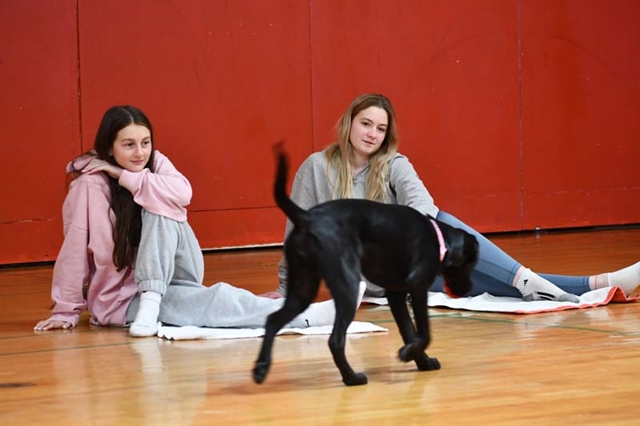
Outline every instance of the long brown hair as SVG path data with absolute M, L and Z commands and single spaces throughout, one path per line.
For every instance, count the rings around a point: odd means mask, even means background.
M 388 98 L 380 94 L 371 93 L 358 96 L 350 105 L 338 121 L 336 127 L 338 141 L 328 147 L 325 151 L 328 160 L 329 168 L 336 169 L 336 176 L 333 188 L 333 198 L 353 198 L 353 188 L 352 184 L 353 172 L 352 159 L 354 154 L 349 138 L 354 117 L 361 111 L 373 106 L 383 109 L 388 113 L 388 123 L 386 135 L 379 149 L 369 159 L 369 171 L 366 183 L 366 198 L 373 201 L 386 202 L 387 175 L 390 161 L 397 152 L 398 144 L 397 127 L 394 109 Z
M 136 252 L 140 242 L 142 223 L 141 212 L 141 206 L 135 203 L 131 192 L 119 184 L 117 180 L 105 173 L 108 179 L 111 193 L 110 207 L 116 218 L 112 231 L 114 246 L 112 257 L 114 264 L 118 271 L 133 265 Z M 149 130 L 152 143 L 150 157 L 145 167 L 154 173 L 154 160 L 155 146 L 152 127 L 148 118 L 140 109 L 127 105 L 110 107 L 104 115 L 97 131 L 93 149 L 79 157 L 88 156 L 93 156 L 120 167 L 110 153 L 119 131 L 132 124 L 144 126 Z M 78 176 L 81 172 L 74 168 L 70 173 L 71 178 Z

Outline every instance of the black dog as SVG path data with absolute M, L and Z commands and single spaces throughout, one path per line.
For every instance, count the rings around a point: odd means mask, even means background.
M 405 344 L 399 351 L 399 358 L 405 362 L 414 360 L 419 370 L 433 370 L 441 368 L 438 360 L 427 356 L 425 351 L 430 341 L 427 307 L 428 289 L 438 274 L 442 275 L 450 292 L 458 296 L 464 296 L 470 291 L 472 284 L 469 276 L 478 258 L 478 244 L 476 238 L 466 232 L 422 215 L 410 207 L 384 204 L 365 200 L 336 200 L 321 204 L 307 211 L 300 208 L 286 195 L 287 158 L 279 144 L 277 149 L 278 167 L 274 189 L 275 201 L 295 226 L 285 244 L 285 254 L 288 265 L 288 288 L 284 307 L 268 316 L 266 330 L 260 353 L 253 370 L 253 378 L 256 383 L 263 383 L 271 364 L 271 355 L 274 337 L 279 330 L 307 308 L 317 295 L 320 283 L 323 278 L 335 302 L 336 316 L 329 344 L 332 355 L 346 385 L 360 385 L 368 383 L 365 374 L 353 372 L 345 356 L 346 330 L 355 316 L 358 289 L 362 274 L 370 281 L 385 289 L 390 308 Z M 410 294 L 415 323 L 415 329 L 407 308 L 407 294 Z

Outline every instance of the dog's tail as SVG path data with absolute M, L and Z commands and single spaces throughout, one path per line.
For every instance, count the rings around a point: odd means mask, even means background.
M 305 227 L 306 223 L 305 214 L 305 210 L 301 208 L 291 200 L 286 191 L 286 186 L 288 174 L 288 157 L 284 150 L 284 142 L 281 141 L 274 145 L 274 150 L 277 160 L 277 169 L 274 187 L 274 197 L 277 205 L 293 223 L 294 225 L 298 226 Z

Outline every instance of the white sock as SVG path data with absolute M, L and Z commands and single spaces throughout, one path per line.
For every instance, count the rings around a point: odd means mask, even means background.
M 158 319 L 161 300 L 163 296 L 159 293 L 151 291 L 146 291 L 141 294 L 139 308 L 134 321 L 131 325 L 129 331 L 130 336 L 137 337 L 148 337 L 156 335 L 158 330 Z
M 544 300 L 566 302 L 579 303 L 580 299 L 575 295 L 565 292 L 547 280 L 526 268 L 514 285 L 521 293 L 523 300 L 528 301 Z
M 609 287 L 621 287 L 627 296 L 640 285 L 640 262 L 637 263 L 617 271 L 607 274 L 607 279 Z
M 318 326 L 333 325 L 335 321 L 336 312 L 335 305 L 333 300 L 326 300 L 328 301 L 319 302 L 311 304 L 301 315 L 308 327 Z M 360 305 L 366 289 L 366 284 L 364 281 L 360 281 L 356 310 Z

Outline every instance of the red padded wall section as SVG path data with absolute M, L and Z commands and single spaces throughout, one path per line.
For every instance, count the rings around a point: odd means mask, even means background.
M 285 138 L 294 168 L 309 154 L 333 141 L 333 125 L 355 95 L 372 90 L 389 95 L 397 110 L 402 152 L 408 155 L 439 206 L 483 231 L 640 223 L 640 27 L 640 4 L 636 1 L 523 0 L 337 1 L 315 0 L 156 1 L 146 0 L 122 3 L 105 0 L 3 1 L 0 5 L 0 264 L 54 260 L 62 240 L 61 207 L 65 192 L 64 166 L 72 157 L 91 147 L 99 120 L 108 106 L 125 103 L 141 107 L 154 122 L 155 142 L 190 179 L 195 193 L 188 215 L 204 249 L 282 242 L 284 218 L 272 201 L 272 143 Z
M 112 104 L 130 103 L 143 109 L 150 117 L 154 126 L 156 148 L 166 153 L 191 182 L 194 189 L 193 201 L 189 208 L 191 222 L 204 248 L 270 243 L 282 240 L 285 217 L 273 206 L 271 187 L 273 173 L 272 144 L 282 139 L 288 140 L 296 159 L 311 153 L 311 101 L 308 36 L 309 32 L 308 5 L 304 2 L 250 1 L 214 2 L 131 2 L 125 15 L 112 1 L 92 1 L 80 2 L 80 58 L 82 78 L 83 118 L 83 142 L 88 147 L 104 110 Z M 115 21 L 127 31 L 112 31 Z
M 522 74 L 524 209 L 523 225 L 525 229 L 568 227 L 640 222 L 640 5 L 639 1 L 573 0 L 569 1 L 525 1 L 522 5 L 522 30 L 523 70 Z
M 61 207 L 66 193 L 65 164 L 74 156 L 79 154 L 78 79 L 76 9 L 74 0 L 46 1 L 3 0 L 0 4 L 0 248 L 0 263 L 13 263 L 56 259 L 62 239 Z
M 339 115 L 359 93 L 374 91 L 386 94 L 394 104 L 400 131 L 400 151 L 408 156 L 440 208 L 483 230 L 520 229 L 518 118 L 518 84 L 517 15 L 515 2 L 443 1 L 410 2 L 410 6 L 389 7 L 388 2 L 312 2 L 312 58 L 314 113 L 314 133 L 317 149 L 334 139 L 330 133 Z

